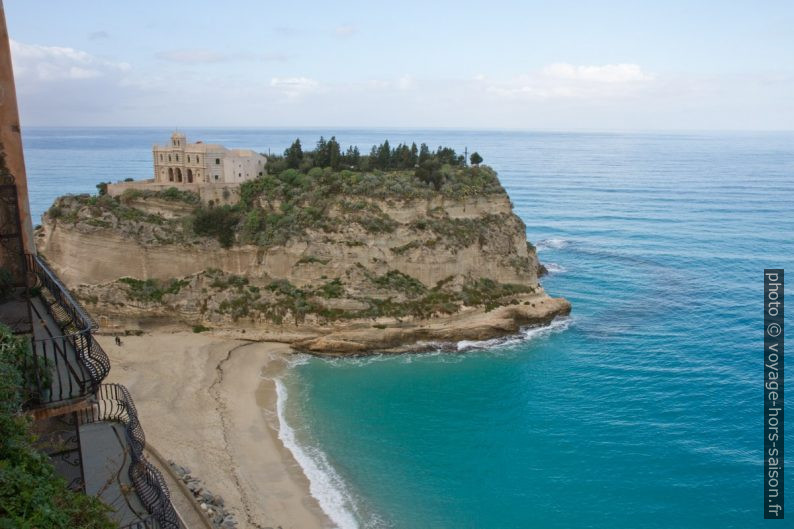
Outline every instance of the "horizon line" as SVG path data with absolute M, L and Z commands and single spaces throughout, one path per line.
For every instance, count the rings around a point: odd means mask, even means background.
M 358 126 L 350 125 L 335 126 L 325 125 L 195 125 L 175 127 L 170 125 L 36 125 L 21 126 L 23 134 L 25 129 L 47 128 L 56 129 L 167 129 L 171 130 L 198 129 L 218 129 L 229 130 L 238 129 L 261 130 L 335 130 L 348 131 L 352 130 L 417 131 L 478 132 L 506 132 L 545 133 L 593 133 L 614 134 L 637 133 L 794 133 L 794 128 L 790 129 L 684 129 L 678 128 L 662 129 L 610 129 L 588 128 L 551 128 L 483 127 L 479 128 L 469 127 L 415 126 L 397 126 L 375 125 Z

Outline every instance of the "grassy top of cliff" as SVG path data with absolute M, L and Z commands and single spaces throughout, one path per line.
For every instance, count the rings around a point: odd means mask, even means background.
M 172 189 L 157 191 L 129 190 L 116 199 L 103 195 L 104 187 L 99 185 L 100 197 L 81 195 L 57 202 L 49 212 L 49 218 L 99 228 L 120 229 L 131 235 L 158 243 L 190 242 L 202 237 L 216 238 L 225 248 L 236 244 L 280 245 L 309 231 L 337 232 L 350 226 L 358 226 L 368 233 L 388 233 L 396 230 L 397 224 L 378 204 L 441 197 L 452 199 L 505 194 L 496 174 L 489 166 L 480 165 L 482 158 L 475 152 L 471 157 L 472 166 L 451 148 L 441 147 L 432 152 L 427 146 L 401 144 L 393 148 L 387 142 L 373 147 L 369 155 L 361 155 L 355 146 L 343 151 L 334 137 L 327 141 L 321 138 L 314 150 L 303 151 L 298 139 L 280 156 L 270 156 L 267 174 L 240 185 L 240 203 L 233 205 L 201 205 L 196 194 Z M 417 228 L 436 227 L 440 238 L 464 239 L 477 236 L 481 229 L 472 223 L 448 218 L 443 211 L 436 211 L 429 223 L 417 224 Z M 183 208 L 189 206 L 193 211 L 179 220 L 141 211 L 134 202 L 151 198 L 182 203 Z

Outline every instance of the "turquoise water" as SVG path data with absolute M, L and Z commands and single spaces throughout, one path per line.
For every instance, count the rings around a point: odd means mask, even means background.
M 749 528 L 762 526 L 762 268 L 794 266 L 794 134 L 602 134 L 349 130 L 336 134 L 343 142 L 369 146 L 387 137 L 393 142 L 411 139 L 478 150 L 497 170 L 542 259 L 554 272 L 542 281 L 547 291 L 573 301 L 572 318 L 556 322 L 552 330 L 529 330 L 525 339 L 501 343 L 461 344 L 462 351 L 364 359 L 301 359 L 280 384 L 283 434 L 313 481 L 313 491 L 339 526 L 399 528 Z M 33 208 L 39 214 L 59 192 L 91 191 L 97 180 L 149 177 L 151 143 L 166 140 L 169 131 L 161 129 L 34 129 L 24 131 Z M 323 131 L 187 129 L 188 136 L 266 151 L 282 149 L 296 136 L 309 143 Z

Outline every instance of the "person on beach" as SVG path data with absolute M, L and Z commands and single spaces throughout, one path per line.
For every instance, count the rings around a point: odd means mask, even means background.
M 118 336 L 115 337 L 115 342 L 117 346 L 121 346 L 122 344 L 121 338 Z

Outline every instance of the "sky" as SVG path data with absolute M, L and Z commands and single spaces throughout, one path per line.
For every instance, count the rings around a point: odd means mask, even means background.
M 23 126 L 313 127 L 373 127 L 568 130 L 794 130 L 794 2 L 760 0 L 558 1 L 345 1 L 333 2 L 228 0 L 224 1 L 4 0 Z

